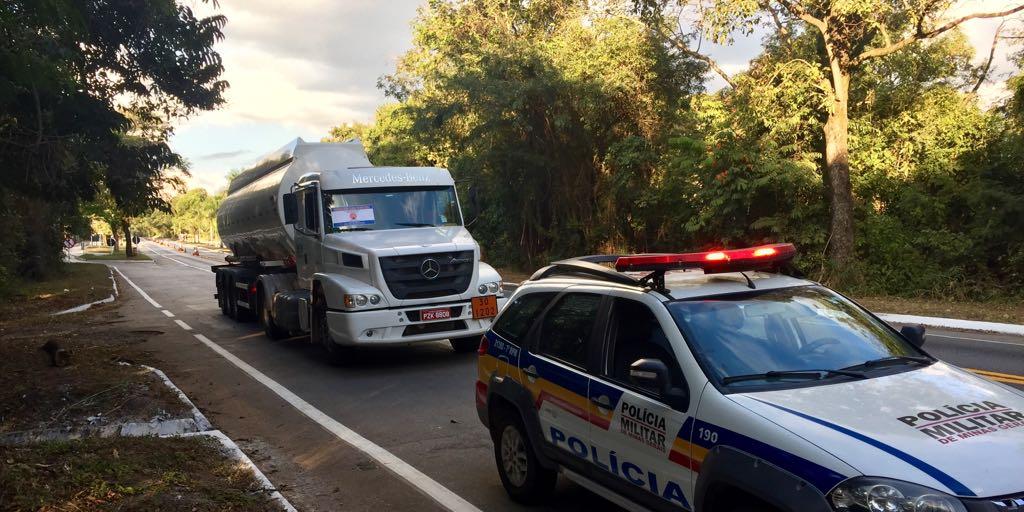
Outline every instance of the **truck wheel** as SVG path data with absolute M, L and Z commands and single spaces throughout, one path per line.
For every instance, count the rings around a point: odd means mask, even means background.
M 336 344 L 331 337 L 328 326 L 326 316 L 327 310 L 324 298 L 320 293 L 314 294 L 312 309 L 310 330 L 311 342 L 320 344 L 324 351 L 330 363 L 334 365 L 340 365 L 350 361 L 352 350 L 350 347 L 346 347 Z
M 477 350 L 480 344 L 480 336 L 470 336 L 472 337 L 451 338 L 449 341 L 454 351 L 458 353 L 469 353 Z
M 541 467 L 520 419 L 514 414 L 508 411 L 502 411 L 497 414 L 492 428 L 495 457 L 500 478 L 507 493 L 515 501 L 529 505 L 542 503 L 552 492 L 557 482 L 557 472 Z
M 283 329 L 276 325 L 273 318 L 271 307 L 261 287 L 259 294 L 259 323 L 264 329 L 265 335 L 272 340 L 278 340 L 286 338 L 290 334 L 287 330 Z

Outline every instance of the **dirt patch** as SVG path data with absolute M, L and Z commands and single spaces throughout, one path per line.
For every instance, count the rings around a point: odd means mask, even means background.
M 533 271 L 527 271 L 505 267 L 500 268 L 496 268 L 504 283 L 518 284 L 528 279 L 533 273 Z
M 922 299 L 912 299 L 888 297 L 854 297 L 857 302 L 874 312 L 938 317 L 1017 324 L 1024 324 L 1024 303 L 1016 302 L 974 302 L 964 301 L 950 302 L 938 300 Z
M 78 264 L 72 267 L 65 276 L 53 281 L 35 284 L 21 293 L 18 299 L 0 306 L 0 360 L 4 361 L 5 372 L 0 372 L 0 434 L 40 429 L 97 427 L 116 422 L 145 422 L 154 419 L 188 416 L 190 412 L 158 378 L 146 370 L 117 363 L 137 360 L 142 356 L 135 346 L 154 334 L 133 332 L 122 327 L 116 303 L 98 305 L 84 312 L 57 316 L 50 313 L 108 296 L 112 293 L 112 283 L 106 266 Z M 66 366 L 54 366 L 51 356 L 41 348 L 49 342 L 66 353 Z
M 30 446 L 0 447 L 0 500 L 5 510 L 170 510 L 193 511 L 232 510 L 279 510 L 246 467 L 224 456 L 217 441 L 206 437 L 160 438 L 132 438 L 88 439 L 65 442 L 49 442 Z
M 40 437 L 36 434 L 54 432 L 87 436 L 116 434 L 121 424 L 192 418 L 192 410 L 157 375 L 133 363 L 154 363 L 138 344 L 163 334 L 159 331 L 132 330 L 118 310 L 118 302 L 99 304 L 82 312 L 53 316 L 52 313 L 111 296 L 113 283 L 106 265 L 73 264 L 55 280 L 24 285 L 0 304 L 0 357 L 5 371 L 0 372 L 0 439 L 10 445 L 0 445 L 0 510 L 280 510 L 254 478 L 250 470 L 225 454 L 219 441 L 201 436 L 182 438 L 85 437 L 78 440 L 19 444 Z M 58 366 L 42 346 L 57 346 L 63 351 Z

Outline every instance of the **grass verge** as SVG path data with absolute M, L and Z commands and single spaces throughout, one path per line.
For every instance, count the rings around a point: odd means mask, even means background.
M 220 444 L 214 439 L 202 437 L 176 438 L 96 438 L 62 442 L 47 442 L 28 446 L 0 447 L 0 501 L 6 510 L 173 510 L 196 511 L 231 510 L 277 510 L 248 469 L 222 454 Z
M 864 297 L 855 297 L 856 301 L 873 312 L 903 314 L 971 320 L 1018 324 L 1024 324 L 1024 303 L 1006 301 L 975 302 L 963 301 L 952 302 L 933 299 L 889 297 L 881 296 L 868 296 Z
M 137 260 L 142 261 L 151 260 L 151 258 L 145 254 L 137 250 L 132 257 L 126 257 L 124 251 L 108 252 L 99 253 L 97 252 L 86 252 L 79 257 L 84 260 L 102 261 L 117 260 Z

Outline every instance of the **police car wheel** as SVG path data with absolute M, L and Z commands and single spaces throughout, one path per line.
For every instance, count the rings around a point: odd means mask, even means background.
M 557 480 L 557 473 L 541 466 L 518 418 L 506 413 L 498 416 L 494 426 L 497 437 L 494 444 L 496 460 L 501 481 L 510 497 L 515 501 L 526 504 L 536 504 L 542 502 L 553 490 Z
M 470 336 L 472 337 L 452 338 L 449 341 L 454 351 L 458 353 L 468 353 L 477 350 L 480 344 L 480 336 Z

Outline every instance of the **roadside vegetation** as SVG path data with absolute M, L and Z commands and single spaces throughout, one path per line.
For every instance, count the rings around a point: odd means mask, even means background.
M 224 454 L 219 444 L 202 437 L 176 438 L 109 437 L 123 424 L 189 417 L 192 411 L 160 379 L 137 363 L 151 359 L 137 345 L 162 332 L 127 329 L 116 302 L 97 305 L 83 312 L 53 316 L 61 311 L 110 296 L 113 285 L 108 267 L 96 264 L 72 264 L 45 281 L 19 281 L 0 304 L 0 357 L 6 370 L 0 374 L 0 505 L 7 510 L 277 510 L 249 471 Z M 57 347 L 63 351 L 58 367 L 45 346 Z
M 455 174 L 467 222 L 492 262 L 529 271 L 557 258 L 592 253 L 681 251 L 779 241 L 795 242 L 801 252 L 797 265 L 811 277 L 856 294 L 960 300 L 1021 299 L 1024 282 L 1024 118 L 1021 114 L 1024 81 L 1018 74 L 1007 81 L 1011 97 L 991 105 L 979 94 L 995 81 L 986 62 L 973 62 L 975 50 L 955 25 L 946 28 L 938 19 L 953 2 L 711 2 L 680 28 L 675 22 L 682 1 L 611 2 L 592 8 L 574 1 L 508 2 L 485 0 L 477 2 L 432 1 L 414 22 L 414 46 L 380 83 L 393 102 L 381 107 L 373 124 L 345 123 L 332 130 L 327 140 L 363 139 L 375 164 L 446 166 Z M 698 50 L 701 38 L 728 44 L 732 31 L 764 33 L 764 49 L 743 73 L 726 74 Z M 1019 26 L 1009 22 L 995 44 L 1018 45 Z M 834 54 L 826 54 L 818 21 L 826 16 L 833 21 L 828 31 Z M 704 79 L 713 76 L 727 86 L 710 92 Z M 838 101 L 849 109 L 841 120 L 834 109 Z M 837 79 L 847 80 L 848 92 L 836 88 Z
M 152 258 L 137 250 L 130 256 L 126 256 L 125 251 L 112 251 L 108 248 L 97 248 L 87 247 L 84 253 L 80 256 L 83 260 L 98 261 L 123 260 L 130 260 L 147 261 Z
M 154 0 L 145 2 L 50 0 L 13 0 L 0 3 L 0 30 L 4 35 L 0 48 L 0 159 L 6 170 L 0 174 L 0 240 L 0 288 L 10 286 L 17 277 L 44 279 L 59 271 L 64 240 L 70 237 L 82 239 L 91 235 L 90 218 L 101 218 L 126 242 L 126 254 L 131 254 L 131 220 L 155 209 L 170 209 L 163 191 L 179 187 L 187 163 L 168 146 L 172 122 L 222 105 L 227 83 L 221 80 L 222 62 L 213 45 L 223 37 L 222 29 L 227 21 L 224 16 L 197 17 L 189 5 L 173 0 Z

